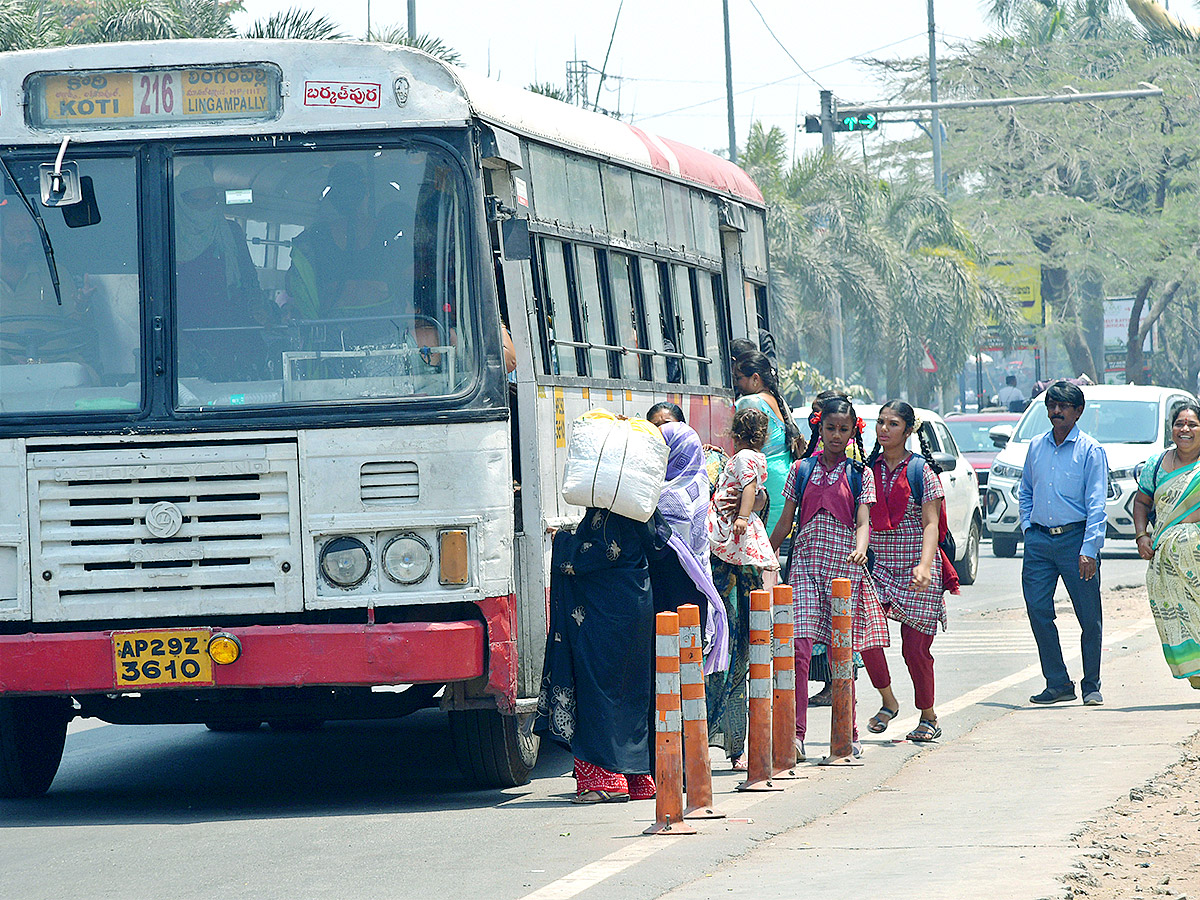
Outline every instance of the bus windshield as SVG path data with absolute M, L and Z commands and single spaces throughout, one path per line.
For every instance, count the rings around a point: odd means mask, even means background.
M 463 393 L 477 376 L 474 318 L 467 261 L 467 206 L 462 176 L 449 154 L 435 148 L 410 146 L 341 150 L 277 150 L 241 153 L 177 153 L 172 164 L 172 205 L 177 364 L 177 404 L 182 409 L 445 396 Z

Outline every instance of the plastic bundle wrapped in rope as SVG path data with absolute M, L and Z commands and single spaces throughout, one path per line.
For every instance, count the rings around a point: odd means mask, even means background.
M 572 422 L 563 479 L 562 497 L 570 504 L 605 509 L 643 523 L 653 516 L 663 488 L 668 457 L 668 449 L 657 427 L 642 419 L 628 419 L 603 410 L 592 410 Z

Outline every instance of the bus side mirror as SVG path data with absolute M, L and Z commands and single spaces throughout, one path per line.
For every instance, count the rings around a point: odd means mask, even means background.
M 101 221 L 101 217 L 94 189 L 93 180 L 90 176 L 83 175 L 80 179 L 80 187 L 82 195 L 80 202 L 62 209 L 65 224 L 71 228 L 85 227 L 97 224 Z
M 511 217 L 501 221 L 501 235 L 504 259 L 514 261 L 529 260 L 531 256 L 530 234 L 527 219 L 523 218 Z

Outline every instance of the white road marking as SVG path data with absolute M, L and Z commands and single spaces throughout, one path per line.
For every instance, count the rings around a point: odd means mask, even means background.
M 646 836 L 523 897 L 519 900 L 569 900 L 577 895 L 679 841 L 682 837 Z M 950 715 L 983 701 L 1017 684 L 1041 677 L 1040 665 L 1036 663 L 1010 675 L 970 691 L 937 707 L 939 715 Z M 768 794 L 739 794 L 719 802 L 719 808 L 727 813 L 741 812 L 772 795 Z M 1153 626 L 1153 618 L 1144 618 L 1106 637 L 1102 645 L 1109 647 L 1137 635 Z M 1067 656 L 1070 661 L 1078 658 L 1081 654 L 1077 651 Z

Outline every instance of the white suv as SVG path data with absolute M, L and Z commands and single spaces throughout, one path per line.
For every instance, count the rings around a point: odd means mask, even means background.
M 916 407 L 915 412 L 922 422 L 921 429 L 935 458 L 942 470 L 941 480 L 946 497 L 947 524 L 956 544 L 955 568 L 962 584 L 973 584 L 977 578 L 979 549 L 983 521 L 977 481 L 973 466 L 958 447 L 945 421 L 936 412 Z M 881 405 L 855 403 L 855 410 L 864 422 L 864 445 L 869 456 L 875 442 L 875 425 Z M 921 453 L 917 435 L 909 437 L 908 448 L 911 452 Z
M 1141 466 L 1152 456 L 1171 444 L 1170 413 L 1176 402 L 1195 399 L 1191 394 L 1178 389 L 1150 386 L 1087 385 L 1082 387 L 1086 404 L 1077 426 L 1102 444 L 1108 458 L 1109 478 L 1106 506 L 1107 518 L 1106 538 L 1132 539 L 1134 532 L 1132 505 Z M 992 429 L 992 437 L 1003 448 L 993 461 L 989 476 L 986 505 L 988 527 L 992 535 L 993 554 L 998 557 L 1013 557 L 1020 541 L 1019 491 L 1024 462 L 1031 440 L 1050 429 L 1043 395 L 1039 395 L 1029 406 L 1007 440 L 1004 428 Z

